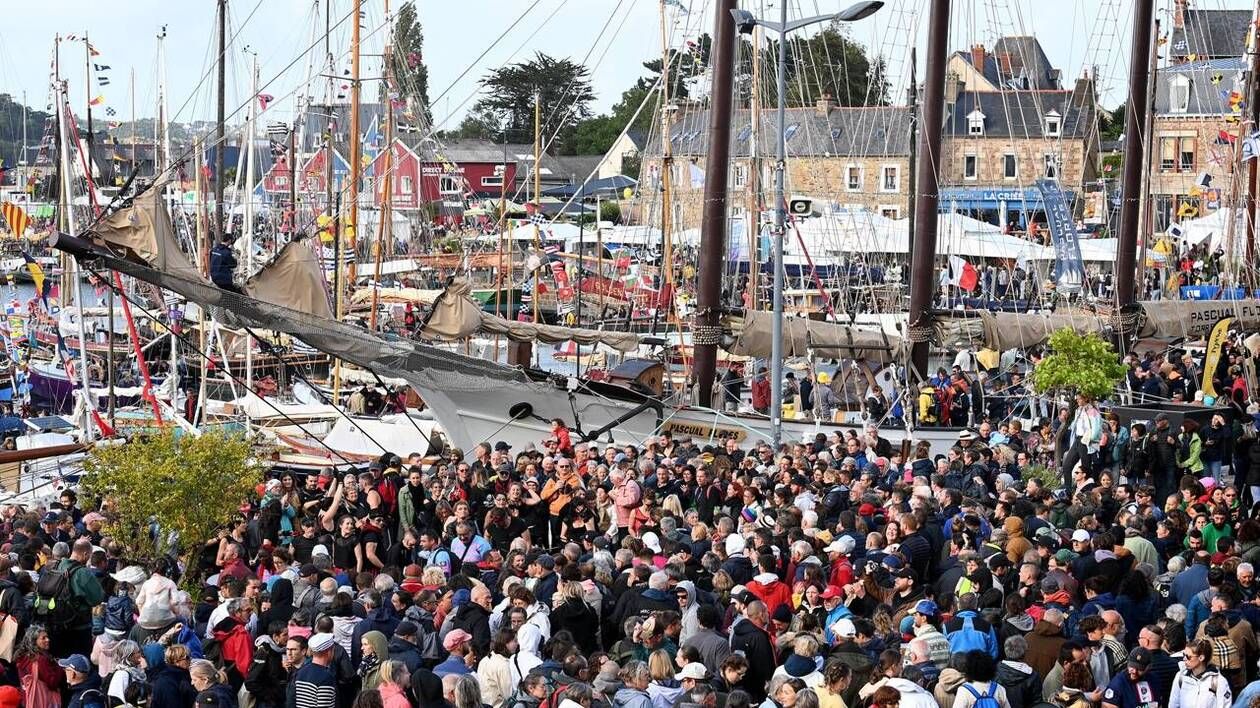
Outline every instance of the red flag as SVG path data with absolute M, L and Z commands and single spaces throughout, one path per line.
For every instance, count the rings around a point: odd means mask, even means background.
M 1221 141 L 1232 144 L 1235 140 L 1236 136 L 1224 130 L 1220 130 L 1218 133 L 1218 139 Z
M 955 256 L 951 256 L 949 260 L 950 276 L 950 282 L 963 290 L 969 292 L 975 290 L 978 285 L 978 273 L 974 266 L 961 257 Z
M 261 109 L 265 111 L 270 103 L 274 100 L 274 96 L 267 94 L 259 94 L 258 99 L 260 103 Z

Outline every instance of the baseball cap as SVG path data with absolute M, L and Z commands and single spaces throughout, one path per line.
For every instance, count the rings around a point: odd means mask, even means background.
M 494 450 L 499 451 L 508 451 L 512 449 L 512 446 L 505 441 L 501 440 L 495 443 Z
M 1068 564 L 1075 560 L 1080 556 L 1068 549 L 1061 549 L 1054 556 L 1056 560 L 1059 564 Z
M 821 595 L 821 599 L 833 599 L 842 597 L 843 593 L 841 587 L 834 585 L 828 585 Z
M 59 660 L 58 665 L 63 668 L 69 668 L 81 674 L 88 674 L 91 670 L 91 665 L 88 659 L 83 654 L 73 654 L 65 659 Z
M 731 597 L 735 600 L 744 605 L 746 605 L 759 599 L 755 594 L 747 590 L 745 590 Z
M 838 637 L 849 638 L 856 636 L 856 627 L 852 620 L 845 618 L 841 618 L 832 625 L 832 633 Z
M 824 548 L 824 552 L 829 553 L 840 553 L 846 556 L 853 551 L 855 547 L 855 542 L 852 536 L 841 536 Z
M 931 617 L 937 615 L 939 610 L 938 606 L 931 600 L 925 599 L 917 602 L 914 608 L 913 613 Z
M 916 574 L 913 569 L 906 566 L 904 566 L 893 572 L 893 577 L 914 580 L 916 579 Z
M 1128 665 L 1139 667 L 1145 669 L 1151 665 L 1153 658 L 1151 653 L 1148 649 L 1139 646 L 1133 649 L 1128 656 Z
M 1091 537 L 1090 533 L 1084 529 L 1078 529 L 1072 532 L 1071 540 L 1074 542 L 1080 542 L 1084 543 L 1090 541 Z
M 872 503 L 867 502 L 860 505 L 858 511 L 860 516 L 870 516 L 874 515 L 876 511 L 876 507 Z
M 418 634 L 419 628 L 417 624 L 409 620 L 402 620 L 397 626 L 394 631 L 395 636 L 401 636 L 408 637 Z
M 699 662 L 692 662 L 684 666 L 680 672 L 675 675 L 676 680 L 690 679 L 695 680 L 705 680 L 709 677 L 707 670 L 703 663 Z
M 332 648 L 335 640 L 332 634 L 328 633 L 319 633 L 312 636 L 308 642 L 308 648 L 315 653 L 326 651 Z

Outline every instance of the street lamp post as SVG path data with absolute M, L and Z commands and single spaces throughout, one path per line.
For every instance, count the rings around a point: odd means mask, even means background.
M 732 10 L 737 28 L 741 34 L 751 34 L 754 27 L 760 26 L 779 35 L 776 72 L 777 90 L 777 147 L 774 180 L 773 260 L 773 319 L 771 363 L 771 403 L 772 443 L 777 453 L 782 437 L 782 402 L 783 333 L 784 245 L 786 217 L 785 181 L 786 139 L 785 131 L 786 113 L 786 38 L 789 33 L 811 25 L 827 21 L 852 22 L 872 15 L 885 4 L 880 0 L 863 0 L 834 15 L 823 15 L 788 21 L 786 0 L 781 0 L 780 21 L 776 22 L 758 19 L 746 10 Z

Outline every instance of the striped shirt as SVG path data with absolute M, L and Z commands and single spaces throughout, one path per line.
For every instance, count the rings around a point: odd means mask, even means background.
M 288 687 L 287 708 L 337 708 L 337 683 L 335 675 L 330 668 L 311 662 L 299 669 Z

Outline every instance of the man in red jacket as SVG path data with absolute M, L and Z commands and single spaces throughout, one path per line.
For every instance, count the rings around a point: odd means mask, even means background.
M 762 367 L 759 371 L 751 386 L 751 401 L 754 409 L 758 412 L 764 414 L 768 412 L 771 402 L 771 390 L 766 368 Z
M 772 553 L 763 553 L 758 558 L 758 565 L 760 572 L 746 586 L 747 590 L 752 593 L 765 604 L 768 613 L 771 617 L 780 605 L 786 605 L 790 610 L 792 606 L 792 597 L 791 588 L 780 580 L 774 569 L 777 563 Z
M 229 615 L 214 626 L 213 639 L 218 643 L 222 659 L 222 664 L 233 680 L 234 685 L 239 684 L 247 676 L 253 660 L 253 642 L 246 626 L 250 613 L 250 607 L 244 599 L 237 598 L 230 601 L 232 605 L 229 610 Z M 207 651 L 207 659 L 211 652 Z

